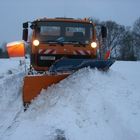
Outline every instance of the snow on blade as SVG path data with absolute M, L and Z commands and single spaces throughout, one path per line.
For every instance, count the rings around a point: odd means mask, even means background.
M 90 139 L 99 140 L 140 140 L 140 97 L 139 93 L 140 89 L 135 83 L 130 81 L 129 76 L 132 71 L 135 72 L 135 67 L 129 71 L 128 69 L 133 64 L 124 62 L 118 63 L 111 70 L 107 72 L 103 72 L 96 70 L 92 70 L 88 68 L 80 70 L 58 84 L 50 87 L 46 90 L 42 90 L 41 95 L 35 100 L 33 102 L 27 112 L 21 114 L 18 118 L 18 123 L 16 127 L 11 130 L 7 131 L 3 137 L 3 140 L 13 140 L 17 139 L 24 140 L 54 140 L 62 139 L 73 140 L 92 140 Z M 127 68 L 126 73 L 129 73 L 128 75 L 123 73 L 123 68 L 122 63 L 125 63 Z M 134 76 L 133 78 L 138 80 L 135 81 L 140 83 L 140 80 Z M 137 70 L 140 71 L 140 66 L 139 66 Z M 137 62 L 133 66 L 137 65 Z

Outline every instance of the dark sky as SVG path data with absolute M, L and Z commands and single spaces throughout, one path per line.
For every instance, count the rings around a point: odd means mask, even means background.
M 78 18 L 91 17 L 95 17 L 101 20 L 113 20 L 120 24 L 122 24 L 128 26 L 132 26 L 135 20 L 139 17 L 140 17 L 140 0 L 0 0 L 0 20 L 1 18 L 0 30 L 1 34 L 0 35 L 0 43 L 7 41 L 9 42 L 17 40 L 21 40 L 22 32 L 22 23 L 26 21 L 30 21 L 41 17 L 71 17 Z

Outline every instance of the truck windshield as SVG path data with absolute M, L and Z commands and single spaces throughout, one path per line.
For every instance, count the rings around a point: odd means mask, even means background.
M 93 32 L 93 25 L 89 23 L 73 22 L 55 22 L 50 21 L 48 22 L 40 22 L 36 25 L 39 27 L 39 30 L 37 34 L 38 39 L 42 42 L 59 42 L 57 41 L 64 43 L 78 43 L 87 44 L 92 40 Z

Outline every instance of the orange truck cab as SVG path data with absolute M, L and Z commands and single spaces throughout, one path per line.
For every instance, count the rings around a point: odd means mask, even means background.
M 40 93 L 42 89 L 46 89 L 53 84 L 55 84 L 64 79 L 71 74 L 77 70 L 85 67 L 96 68 L 104 70 L 108 69 L 115 61 L 108 59 L 109 53 L 107 53 L 105 60 L 104 57 L 101 43 L 97 43 L 96 36 L 95 28 L 95 24 L 91 21 L 87 19 L 58 18 L 44 18 L 42 19 L 38 19 L 32 22 L 27 22 L 23 23 L 23 40 L 19 42 L 9 43 L 7 45 L 8 52 L 10 57 L 21 56 L 25 56 L 25 46 L 29 45 L 30 51 L 30 68 L 27 75 L 24 77 L 23 92 L 23 103 L 26 108 Z M 107 31 L 106 27 L 102 26 L 99 35 L 101 39 L 101 42 L 105 39 L 107 35 Z M 29 24 L 32 31 L 28 34 L 29 28 Z M 34 70 L 36 71 L 34 74 Z
M 31 37 L 28 37 L 28 28 L 29 22 L 23 23 L 23 40 L 26 41 L 28 40 L 30 42 L 31 60 L 31 64 L 34 69 L 38 71 L 45 71 L 55 62 L 59 59 L 66 57 L 67 58 L 76 58 L 74 59 L 83 58 L 96 58 L 97 56 L 97 50 L 98 46 L 96 40 L 95 26 L 90 20 L 86 19 L 82 19 L 62 18 L 54 18 L 52 19 L 48 18 L 44 18 L 42 19 L 38 19 L 32 22 L 30 22 L 30 28 L 32 29 L 32 33 Z M 30 38 L 30 40 L 27 39 Z

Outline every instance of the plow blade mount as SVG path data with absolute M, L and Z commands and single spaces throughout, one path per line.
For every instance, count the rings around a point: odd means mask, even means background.
M 65 59 L 61 59 L 56 62 L 50 67 L 49 71 L 52 72 L 68 72 L 75 71 L 82 68 L 86 67 L 95 68 L 103 70 L 105 70 L 109 69 L 109 67 L 116 61 L 111 59 L 106 60 L 90 59 L 73 59 L 63 58 Z
M 36 97 L 39 95 L 41 90 L 43 89 L 47 89 L 47 87 L 53 84 L 57 83 L 67 77 L 70 74 L 63 74 L 59 75 L 47 75 L 31 76 L 27 76 L 24 78 L 23 93 L 23 101 L 24 105 L 28 104 L 29 103 Z

